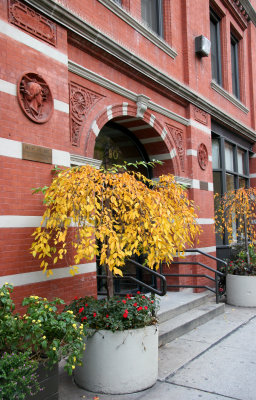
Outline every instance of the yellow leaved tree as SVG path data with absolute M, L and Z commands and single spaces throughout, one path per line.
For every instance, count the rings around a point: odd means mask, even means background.
M 41 267 L 48 275 L 52 273 L 50 265 L 55 264 L 67 255 L 68 249 L 72 248 L 74 252 L 74 265 L 70 266 L 70 271 L 73 275 L 77 270 L 76 266 L 83 260 L 93 260 L 96 254 L 99 258 L 99 263 L 107 269 L 108 295 L 113 296 L 113 283 L 112 274 L 121 276 L 127 257 L 144 254 L 148 268 L 158 268 L 161 262 L 171 263 L 174 257 L 184 251 L 186 246 L 193 245 L 194 241 L 201 230 L 196 221 L 197 216 L 193 202 L 188 198 L 187 193 L 181 186 L 176 183 L 172 175 L 163 175 L 156 181 L 148 179 L 139 172 L 126 171 L 126 167 L 121 169 L 99 170 L 87 165 L 68 169 L 60 172 L 45 193 L 44 202 L 46 206 L 41 225 L 34 233 L 34 241 L 32 245 L 32 255 L 42 260 Z
M 249 244 L 255 243 L 256 237 L 255 221 L 256 219 L 256 188 L 240 188 L 235 190 L 231 190 L 227 192 L 222 196 L 217 193 L 215 196 L 215 223 L 216 229 L 222 237 L 226 233 L 230 243 L 235 242 L 244 242 L 248 264 L 250 264 Z

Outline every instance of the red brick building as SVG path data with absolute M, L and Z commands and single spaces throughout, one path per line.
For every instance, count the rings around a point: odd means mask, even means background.
M 57 266 L 52 277 L 47 279 L 40 270 L 38 261 L 34 260 L 29 250 L 32 241 L 31 234 L 40 223 L 43 211 L 42 197 L 32 195 L 31 188 L 50 184 L 52 165 L 68 166 L 87 164 L 99 165 L 104 157 L 116 160 L 149 160 L 155 158 L 164 162 L 153 170 L 154 177 L 167 172 L 173 173 L 178 181 L 187 185 L 190 197 L 199 205 L 199 221 L 203 229 L 198 248 L 211 255 L 216 255 L 213 192 L 243 185 L 254 185 L 256 176 L 256 164 L 253 151 L 256 138 L 255 126 L 256 92 L 256 0 L 49 0 L 0 0 L 0 168 L 1 203 L 0 220 L 1 253 L 0 284 L 8 281 L 14 284 L 16 297 L 34 293 L 45 296 L 59 296 L 69 301 L 75 295 L 96 294 L 96 262 L 79 265 L 79 274 L 71 278 L 65 264 Z M 224 256 L 228 244 L 217 239 L 217 255 Z

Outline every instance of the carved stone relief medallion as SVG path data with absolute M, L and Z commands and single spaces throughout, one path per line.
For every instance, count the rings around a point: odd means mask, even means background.
M 37 123 L 43 123 L 47 122 L 50 118 L 52 114 L 53 110 L 53 100 L 51 92 L 49 87 L 43 77 L 33 72 L 29 72 L 22 75 L 18 82 L 17 89 L 17 94 L 19 103 L 24 113 L 28 118 Z
M 201 143 L 198 148 L 198 161 L 199 165 L 202 170 L 205 170 L 208 164 L 208 152 L 206 147 L 205 144 Z

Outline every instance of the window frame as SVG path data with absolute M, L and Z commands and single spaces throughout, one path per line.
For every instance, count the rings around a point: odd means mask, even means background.
M 144 22 L 153 32 L 159 36 L 159 37 L 164 38 L 164 32 L 163 19 L 164 21 L 163 14 L 163 8 L 164 10 L 163 4 L 164 0 L 141 0 L 141 17 Z M 153 26 L 153 24 L 151 24 L 144 18 L 143 17 L 143 7 L 149 6 L 151 7 L 155 6 L 155 10 L 152 11 L 153 16 L 155 11 L 156 15 L 156 30 Z
M 232 84 L 232 91 L 233 95 L 237 97 L 240 101 L 240 84 L 239 63 L 239 39 L 231 32 L 230 38 L 231 54 L 231 64 Z
M 215 81 L 221 86 L 223 86 L 222 69 L 221 45 L 221 19 L 215 12 L 211 7 L 210 10 L 210 26 L 211 48 L 211 59 L 212 79 Z M 214 62 L 213 55 L 214 54 L 212 51 L 214 47 L 215 49 L 215 60 Z M 214 37 L 212 33 L 212 28 L 214 25 Z
M 220 174 L 220 178 L 221 196 L 227 191 L 227 174 L 233 176 L 234 182 L 234 189 L 239 189 L 239 182 L 240 178 L 245 179 L 245 187 L 250 187 L 249 164 L 249 158 L 250 152 L 249 148 L 234 140 L 232 138 L 223 136 L 212 131 L 212 140 L 217 139 L 219 142 L 219 151 L 220 163 L 219 168 L 213 168 L 213 177 L 215 172 Z M 225 151 L 225 144 L 231 145 L 233 149 L 233 169 L 232 171 L 226 168 Z M 216 245 L 218 249 L 225 248 L 229 248 L 230 246 L 227 235 L 225 233 L 222 241 L 216 233 Z M 241 150 L 244 154 L 244 173 L 239 173 L 238 156 L 238 151 Z

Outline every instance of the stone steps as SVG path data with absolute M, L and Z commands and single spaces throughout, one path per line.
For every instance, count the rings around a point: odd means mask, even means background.
M 169 342 L 203 324 L 224 312 L 225 305 L 223 303 L 215 304 L 215 297 L 208 293 L 202 293 L 198 294 L 194 293 L 176 292 L 170 292 L 160 300 L 160 309 L 158 314 L 159 322 L 159 347 Z

